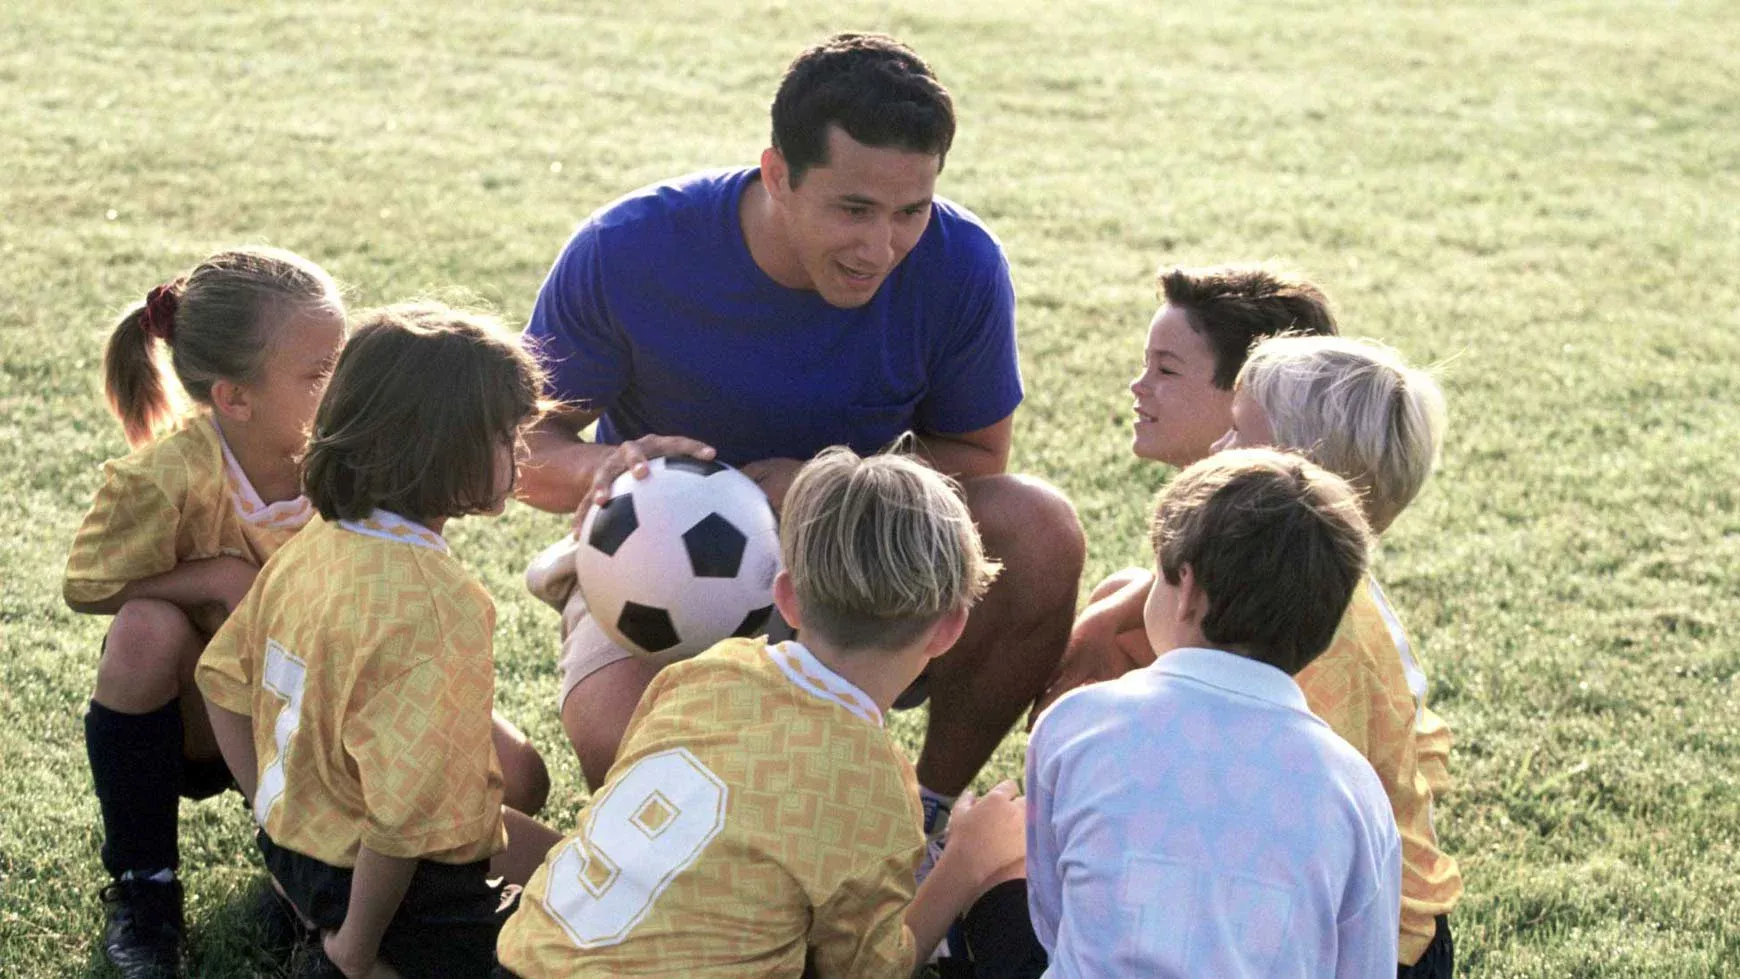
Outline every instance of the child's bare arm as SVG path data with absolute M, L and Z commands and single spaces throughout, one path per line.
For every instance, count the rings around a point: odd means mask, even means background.
M 349 907 L 344 922 L 338 930 L 323 934 L 323 947 L 329 959 L 350 979 L 383 979 L 397 975 L 378 960 L 381 938 L 402 902 L 418 864 L 418 859 L 386 856 L 365 846 L 360 846 L 353 874 Z
M 1065 693 L 1088 684 L 1116 678 L 1153 662 L 1156 654 L 1149 648 L 1142 615 L 1155 577 L 1151 571 L 1132 575 L 1113 591 L 1093 601 L 1084 611 L 1073 628 L 1067 649 L 1055 675 L 1030 714 L 1029 727 L 1036 722 L 1040 714 Z
M 258 779 L 257 756 L 254 744 L 251 717 L 227 710 L 207 698 L 205 702 L 210 723 L 222 756 L 225 762 L 249 806 L 253 805 Z
M 243 559 L 227 556 L 184 562 L 166 572 L 130 582 L 119 591 L 99 601 L 85 602 L 68 601 L 69 608 L 80 614 L 114 615 L 127 601 L 144 598 L 158 599 L 178 606 L 190 612 L 202 606 L 219 605 L 227 612 L 233 611 L 246 594 L 259 570 Z
M 1019 876 L 1025 851 L 1025 804 L 1012 781 L 1001 782 L 980 801 L 965 792 L 951 814 L 948 843 L 934 868 L 919 889 L 907 913 L 906 922 L 913 935 L 919 963 L 925 961 L 957 916 L 965 912 L 991 885 Z

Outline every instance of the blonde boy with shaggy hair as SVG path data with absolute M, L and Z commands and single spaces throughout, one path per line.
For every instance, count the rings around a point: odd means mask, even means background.
M 498 951 L 504 971 L 525 978 L 646 974 L 797 977 L 808 967 L 823 976 L 907 976 L 981 892 L 1020 873 L 1023 811 L 1011 782 L 955 808 L 951 845 L 915 896 L 913 875 L 924 845 L 915 771 L 883 728 L 884 712 L 931 660 L 951 647 L 999 566 L 985 557 L 968 510 L 953 482 L 910 458 L 834 449 L 806 464 L 789 489 L 782 518 L 781 545 L 786 568 L 775 581 L 775 601 L 802 641 L 734 639 L 660 672 L 638 705 L 609 776 L 572 835 L 552 850 L 502 934 Z
M 1368 574 L 1360 584 L 1328 650 L 1295 678 L 1313 711 L 1369 760 L 1384 785 L 1402 840 L 1402 897 L 1397 974 L 1404 979 L 1447 979 L 1454 971 L 1453 940 L 1447 918 L 1463 892 L 1458 864 L 1440 846 L 1433 817 L 1434 803 L 1450 789 L 1447 761 L 1452 737 L 1447 725 L 1426 706 L 1427 678 L 1402 625 L 1374 577 Z M 1252 350 L 1235 384 L 1232 429 L 1215 447 L 1270 446 L 1302 452 L 1361 491 L 1363 509 L 1375 534 L 1385 531 L 1425 486 L 1439 456 L 1448 419 L 1442 390 L 1428 373 L 1409 367 L 1395 350 L 1374 341 L 1335 337 L 1290 336 L 1263 341 Z

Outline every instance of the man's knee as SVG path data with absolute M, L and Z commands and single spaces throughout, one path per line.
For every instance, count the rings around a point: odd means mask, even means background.
M 1004 562 L 1003 576 L 1022 582 L 1024 592 L 1054 594 L 1068 598 L 1071 615 L 1086 551 L 1085 539 L 1073 505 L 1063 493 L 1045 481 L 1029 476 L 1007 474 L 970 480 L 966 485 L 966 496 L 989 555 Z
M 628 722 L 640 698 L 656 673 L 656 668 L 638 659 L 630 658 L 613 662 L 580 680 L 563 701 L 561 713 L 564 728 L 577 755 L 588 784 L 595 789 L 601 786 L 615 757 Z

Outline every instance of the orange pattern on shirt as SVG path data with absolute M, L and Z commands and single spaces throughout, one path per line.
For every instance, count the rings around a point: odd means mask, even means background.
M 1417 705 L 1408 686 L 1400 653 L 1367 581 L 1357 589 L 1329 649 L 1294 677 L 1313 711 L 1371 762 L 1389 797 L 1401 838 L 1403 860 L 1401 929 L 1398 960 L 1402 964 L 1415 964 L 1433 939 L 1436 915 L 1449 913 L 1462 893 L 1462 880 L 1455 860 L 1440 850 L 1433 822 L 1433 789 L 1422 766 L 1420 741 L 1416 732 Z
M 637 708 L 608 781 L 583 814 L 579 831 L 557 846 L 528 884 L 518 910 L 504 929 L 497 952 L 503 964 L 521 977 L 648 975 L 796 977 L 804 970 L 806 948 L 813 950 L 819 974 L 831 977 L 911 975 L 915 951 L 903 918 L 914 893 L 914 870 L 924 847 L 914 771 L 880 726 L 793 683 L 759 640 L 730 640 L 691 660 L 666 667 L 654 680 Z M 720 825 L 695 857 L 654 888 L 646 904 L 620 915 L 625 927 L 583 950 L 573 935 L 609 930 L 566 927 L 552 885 L 606 896 L 659 854 L 611 854 L 599 845 L 611 836 L 601 820 L 624 818 L 643 834 L 659 831 L 676 815 L 664 792 L 633 784 L 634 775 L 661 763 L 700 790 L 687 797 L 724 800 Z M 552 879 L 558 868 L 581 868 L 577 879 Z M 700 821 L 715 818 L 711 812 L 685 811 L 680 817 Z
M 192 415 L 180 429 L 120 459 L 105 462 L 103 484 L 75 536 L 67 565 L 63 589 L 68 602 L 97 602 L 109 598 L 131 582 L 170 571 L 179 563 L 227 555 L 261 566 L 304 525 L 310 512 L 306 499 L 263 507 L 247 500 L 248 492 L 238 493 L 237 478 L 226 464 L 221 437 L 209 414 Z
M 502 776 L 492 743 L 494 605 L 486 592 L 451 556 L 433 547 L 363 535 L 318 518 L 263 569 L 248 597 L 208 645 L 197 670 L 197 684 L 211 702 L 252 719 L 262 798 L 270 780 L 282 788 L 268 808 L 263 828 L 275 843 L 331 865 L 353 867 L 359 845 L 393 856 L 463 864 L 490 856 L 506 846 L 502 815 Z M 301 668 L 300 710 L 281 756 L 282 716 L 295 705 L 266 686 L 269 647 Z

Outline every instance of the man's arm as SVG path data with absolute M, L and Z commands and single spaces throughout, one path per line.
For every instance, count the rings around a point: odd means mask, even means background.
M 1001 474 L 1006 471 L 1012 442 L 1013 415 L 991 425 L 971 432 L 952 434 L 916 433 L 920 455 L 940 472 L 962 481 L 978 477 Z
M 520 467 L 516 496 L 524 503 L 549 512 L 575 512 L 591 486 L 598 463 L 615 447 L 585 442 L 579 434 L 599 417 L 600 412 L 583 408 L 558 408 L 545 415 L 524 435 L 529 457 Z
M 529 458 L 521 467 L 516 495 L 524 503 L 549 512 L 572 512 L 578 522 L 589 505 L 603 501 L 599 497 L 621 473 L 632 471 L 639 477 L 647 475 L 645 464 L 649 459 L 673 455 L 689 455 L 710 460 L 716 451 L 705 443 L 679 436 L 650 435 L 617 445 L 584 442 L 579 433 L 602 413 L 585 408 L 564 408 L 550 412 L 530 429 L 525 437 Z

